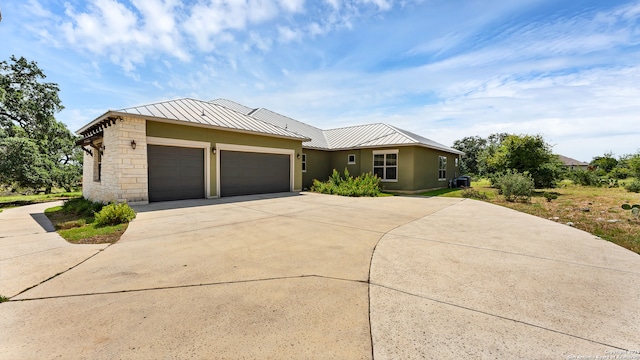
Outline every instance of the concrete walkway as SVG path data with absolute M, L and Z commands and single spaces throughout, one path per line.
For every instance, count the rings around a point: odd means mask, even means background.
M 573 228 L 474 200 L 417 197 L 349 198 L 312 194 L 291 196 L 266 196 L 160 203 L 136 208 L 140 212 L 120 241 L 112 246 L 60 245 L 61 256 L 35 247 L 59 240 L 56 234 L 23 225 L 48 206 L 26 207 L 0 213 L 1 279 L 0 294 L 12 299 L 0 305 L 4 330 L 0 350 L 10 358 L 287 358 L 352 359 L 567 358 L 571 356 L 602 356 L 640 349 L 640 256 Z M 84 254 L 63 265 L 57 263 L 81 248 Z M 14 274 L 30 274 L 36 267 L 41 274 L 31 280 Z M 20 252 L 21 242 L 34 244 L 32 250 Z M 40 266 L 32 266 L 30 259 L 40 253 Z M 23 256 L 25 261 L 10 261 Z

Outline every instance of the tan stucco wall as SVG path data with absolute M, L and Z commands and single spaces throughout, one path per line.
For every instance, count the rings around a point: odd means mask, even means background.
M 146 130 L 147 136 L 154 137 L 206 142 L 210 142 L 212 149 L 218 143 L 271 148 L 288 149 L 293 149 L 296 155 L 302 153 L 302 146 L 300 140 L 278 138 L 242 133 L 238 133 L 198 127 L 153 121 L 147 121 Z M 210 156 L 210 196 L 214 197 L 217 196 L 216 190 L 217 186 L 216 171 L 216 156 Z M 301 160 L 294 156 L 294 191 L 298 191 L 302 189 L 302 183 Z
M 148 201 L 147 161 L 146 154 L 146 134 L 145 121 L 141 119 L 126 117 L 103 129 L 103 141 L 104 149 L 102 157 L 102 168 L 100 181 L 94 181 L 94 167 L 97 160 L 96 149 L 90 148 L 94 156 L 84 153 L 83 180 L 83 196 L 94 201 L 113 202 L 144 203 Z M 132 139 L 136 141 L 136 150 L 132 149 L 131 144 Z

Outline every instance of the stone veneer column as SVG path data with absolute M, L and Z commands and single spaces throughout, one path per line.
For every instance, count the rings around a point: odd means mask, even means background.
M 104 129 L 103 144 L 105 148 L 103 152 L 101 182 L 93 181 L 93 165 L 96 158 L 85 154 L 84 158 L 85 164 L 83 168 L 83 194 L 86 198 L 96 201 L 111 202 L 111 201 L 143 204 L 148 202 L 147 146 L 146 139 L 146 120 L 129 117 L 125 117 L 111 126 Z M 131 144 L 132 139 L 136 141 L 136 149 L 132 149 Z

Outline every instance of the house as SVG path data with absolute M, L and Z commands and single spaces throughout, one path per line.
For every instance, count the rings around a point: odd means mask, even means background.
M 590 164 L 577 160 L 561 155 L 557 155 L 559 160 L 560 160 L 565 168 L 570 170 L 579 169 L 587 170 Z
M 459 176 L 458 161 L 463 153 L 413 133 L 385 124 L 370 124 L 327 130 L 323 130 L 263 108 L 250 108 L 225 99 L 206 101 L 191 99 L 178 99 L 106 112 L 77 131 L 82 137 L 78 142 L 85 152 L 83 174 L 83 196 L 96 201 L 140 203 L 172 200 L 297 191 L 310 187 L 314 179 L 327 179 L 334 168 L 340 170 L 347 168 L 352 175 L 371 172 L 381 178 L 382 186 L 387 190 L 410 193 L 449 186 L 449 181 Z

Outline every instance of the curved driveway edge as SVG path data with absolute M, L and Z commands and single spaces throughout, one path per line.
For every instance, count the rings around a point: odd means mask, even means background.
M 636 254 L 584 232 L 566 226 L 484 202 L 467 200 L 393 230 L 380 241 L 373 258 L 371 273 L 371 314 L 375 359 L 428 358 L 436 354 L 439 359 L 482 358 L 567 358 L 571 356 L 601 356 L 638 350 L 640 346 L 640 257 Z
M 104 249 L 109 244 L 91 245 L 75 245 L 69 243 L 58 235 L 44 214 L 44 210 L 62 204 L 62 202 L 58 201 L 6 209 L 0 213 L 0 295 L 7 297 L 12 297 L 23 291 L 75 266 Z
M 570 355 L 601 355 L 608 351 L 637 348 L 638 314 L 640 256 L 575 229 L 488 204 L 464 199 L 407 197 L 351 198 L 305 193 L 293 196 L 259 196 L 153 204 L 136 208 L 139 212 L 122 239 L 76 267 L 1 304 L 0 313 L 5 328 L 0 353 L 17 358 L 59 357 L 64 358 L 295 358 L 336 359 L 459 358 L 565 358 Z

